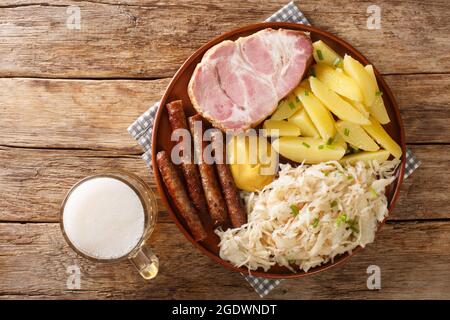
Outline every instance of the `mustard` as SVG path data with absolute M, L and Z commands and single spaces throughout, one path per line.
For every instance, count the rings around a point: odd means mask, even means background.
M 227 152 L 228 160 L 230 165 L 230 169 L 237 187 L 242 190 L 252 192 L 259 191 L 265 186 L 272 182 L 275 176 L 277 165 L 276 152 L 273 151 L 270 143 L 261 140 L 267 140 L 263 137 L 234 136 L 228 145 Z M 263 147 L 264 146 L 263 141 L 268 145 L 265 153 Z M 250 143 L 251 139 L 255 139 L 255 143 Z

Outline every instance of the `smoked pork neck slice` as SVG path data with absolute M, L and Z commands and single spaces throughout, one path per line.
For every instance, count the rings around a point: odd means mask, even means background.
M 311 62 L 313 49 L 311 41 L 303 32 L 283 29 L 264 29 L 247 37 L 242 37 L 235 41 L 226 40 L 208 50 L 194 71 L 189 83 L 188 92 L 192 103 L 195 109 L 215 126 L 225 131 L 241 131 L 257 125 L 274 111 L 279 101 L 298 85 Z

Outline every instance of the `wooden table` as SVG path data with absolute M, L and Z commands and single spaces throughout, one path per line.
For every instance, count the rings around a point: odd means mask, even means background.
M 153 185 L 152 175 L 140 157 L 141 149 L 126 131 L 129 124 L 159 98 L 180 64 L 197 48 L 209 39 L 235 27 L 262 20 L 282 6 L 286 1 L 183 0 L 179 1 L 99 0 L 83 1 L 50 0 L 45 2 L 25 0 L 3 0 L 0 9 L 0 298 L 126 298 L 203 299 L 207 298 L 252 299 L 259 297 L 239 274 L 226 270 L 198 252 L 184 239 L 161 205 L 158 226 L 151 242 L 161 261 L 160 275 L 152 282 L 144 282 L 127 262 L 110 265 L 93 264 L 76 256 L 63 240 L 58 223 L 58 209 L 64 194 L 71 185 L 84 176 L 114 168 L 122 168 L 138 174 Z M 366 55 L 383 74 L 398 100 L 406 128 L 408 146 L 424 164 L 404 183 L 397 206 L 376 241 L 341 267 L 303 279 L 285 281 L 267 297 L 276 299 L 411 298 L 450 298 L 450 186 L 450 48 L 448 14 L 450 7 L 448 0 L 420 1 L 375 1 L 381 9 L 381 30 L 367 30 L 367 8 L 373 1 L 328 1 L 302 0 L 297 4 L 314 25 L 342 37 Z M 366 286 L 368 265 L 378 265 L 381 270 L 381 290 L 369 290 Z M 80 266 L 82 286 L 77 290 L 67 288 L 68 268 L 72 265 Z M 80 30 L 70 18 L 76 8 L 67 9 L 68 5 L 78 6 L 81 14 Z

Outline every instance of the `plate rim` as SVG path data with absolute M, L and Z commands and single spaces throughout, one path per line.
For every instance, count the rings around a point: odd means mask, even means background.
M 190 233 L 185 229 L 172 209 L 169 199 L 162 185 L 162 180 L 156 162 L 157 145 L 159 125 L 164 106 L 167 102 L 167 98 L 183 72 L 191 65 L 193 61 L 203 54 L 213 45 L 238 34 L 254 31 L 256 32 L 265 28 L 281 28 L 314 33 L 319 34 L 325 38 L 329 38 L 337 43 L 348 51 L 356 54 L 355 58 L 365 64 L 371 64 L 369 60 L 356 49 L 344 40 L 326 31 L 308 25 L 286 22 L 261 22 L 243 26 L 226 32 L 211 39 L 201 46 L 184 61 L 171 80 L 164 93 L 160 101 L 160 105 L 157 110 L 154 122 L 151 139 L 152 143 L 152 161 L 153 173 L 158 193 L 169 215 L 186 238 L 199 250 L 215 262 L 228 269 L 245 275 L 249 275 L 271 279 L 288 279 L 299 278 L 315 274 L 335 267 L 345 262 L 357 252 L 364 248 L 358 246 L 350 252 L 340 255 L 332 262 L 312 268 L 306 272 L 302 271 L 290 274 L 284 273 L 271 273 L 263 271 L 250 271 L 246 268 L 240 267 L 236 267 L 229 262 L 224 260 L 217 255 L 209 251 L 198 242 L 194 240 Z M 378 223 L 374 241 L 392 212 L 399 195 L 400 190 L 403 183 L 406 161 L 406 146 L 404 125 L 397 102 L 389 87 L 374 65 L 373 67 L 377 81 L 380 81 L 385 89 L 383 93 L 387 94 L 388 98 L 392 105 L 397 119 L 400 130 L 400 143 L 402 151 L 402 157 L 400 166 L 398 169 L 398 181 L 391 201 L 388 207 L 388 214 L 382 222 Z

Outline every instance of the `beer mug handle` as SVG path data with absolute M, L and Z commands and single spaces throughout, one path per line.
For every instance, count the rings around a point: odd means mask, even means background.
M 143 278 L 147 280 L 153 279 L 158 274 L 159 266 L 159 260 L 157 256 L 153 254 L 152 250 L 146 245 L 143 245 L 140 247 L 128 257 L 131 262 L 135 267 Z

